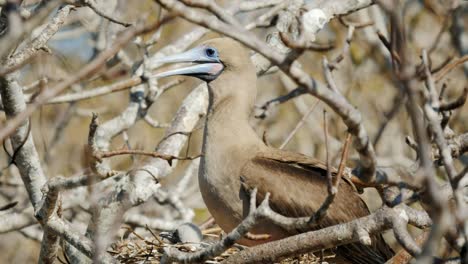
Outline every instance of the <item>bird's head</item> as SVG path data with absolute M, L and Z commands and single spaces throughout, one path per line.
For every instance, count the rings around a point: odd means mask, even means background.
M 206 82 L 210 82 L 218 78 L 222 73 L 239 71 L 246 68 L 247 64 L 251 63 L 248 55 L 248 51 L 239 43 L 229 38 L 216 38 L 204 42 L 198 46 L 185 52 L 165 57 L 159 60 L 160 63 L 192 63 L 193 65 L 156 74 L 156 77 L 163 77 L 177 75 L 183 75 L 196 77 Z

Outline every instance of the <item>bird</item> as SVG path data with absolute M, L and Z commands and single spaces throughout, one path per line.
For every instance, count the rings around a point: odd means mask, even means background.
M 238 42 L 230 38 L 222 37 L 208 40 L 187 51 L 161 58 L 159 63 L 192 63 L 189 66 L 166 71 L 154 75 L 155 79 L 177 75 L 192 76 L 207 82 L 209 101 L 204 128 L 202 150 L 198 179 L 202 197 L 210 213 L 220 227 L 227 233 L 234 229 L 248 215 L 250 190 L 257 187 L 257 201 L 261 202 L 269 192 L 269 204 L 274 211 L 288 217 L 301 217 L 310 216 L 316 212 L 327 196 L 327 167 L 322 162 L 310 157 L 290 151 L 276 149 L 265 144 L 249 123 L 249 118 L 254 108 L 257 90 L 256 85 L 257 78 L 255 68 L 250 58 L 248 49 Z M 370 211 L 349 180 L 343 179 L 339 185 L 337 194 L 326 214 L 318 224 L 317 229 L 346 222 L 369 215 Z M 358 243 L 354 243 L 337 247 L 336 252 L 337 263 L 383 263 L 392 256 L 393 252 L 380 235 L 371 236 L 372 245 L 368 246 Z M 238 243 L 249 246 L 281 239 L 295 234 L 269 222 L 263 222 L 254 226 L 250 233 L 254 235 L 268 235 L 265 239 L 242 238 Z
M 192 243 L 197 244 L 201 242 L 203 237 L 201 230 L 195 224 L 191 223 L 184 223 L 180 225 L 174 230 L 173 230 L 166 232 L 160 232 L 160 236 L 166 239 L 173 244 L 182 243 Z

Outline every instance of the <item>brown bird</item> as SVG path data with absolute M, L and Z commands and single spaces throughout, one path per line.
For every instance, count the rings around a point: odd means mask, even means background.
M 219 225 L 225 232 L 229 232 L 237 226 L 248 213 L 249 205 L 249 188 L 258 188 L 258 202 L 262 200 L 267 192 L 271 194 L 270 205 L 273 210 L 288 217 L 301 217 L 310 216 L 316 212 L 327 196 L 326 165 L 314 159 L 300 154 L 268 147 L 264 143 L 249 124 L 248 120 L 253 109 L 256 96 L 256 72 L 246 49 L 239 43 L 228 38 L 217 38 L 205 42 L 201 45 L 183 53 L 163 58 L 161 63 L 190 62 L 194 65 L 157 74 L 157 77 L 177 75 L 186 75 L 196 77 L 207 82 L 209 91 L 209 104 L 204 131 L 202 157 L 199 172 L 199 182 L 201 193 L 209 211 Z M 369 210 L 351 184 L 344 179 L 339 186 L 339 190 L 325 217 L 320 221 L 319 228 L 338 224 L 369 215 Z M 380 235 L 372 237 L 372 246 L 355 243 L 338 247 L 336 261 L 343 263 L 384 263 L 393 253 Z M 268 234 L 271 238 L 264 240 L 252 240 L 245 238 L 238 242 L 249 246 L 294 235 L 271 223 L 266 222 L 254 226 L 251 234 Z

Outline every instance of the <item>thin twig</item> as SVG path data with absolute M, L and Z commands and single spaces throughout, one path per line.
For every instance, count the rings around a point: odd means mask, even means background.
M 257 118 L 263 119 L 267 117 L 267 113 L 270 108 L 270 107 L 278 105 L 288 101 L 294 98 L 304 94 L 307 93 L 307 89 L 303 87 L 299 87 L 295 89 L 286 94 L 270 100 L 266 102 L 261 106 L 259 108 L 264 111 L 262 111 L 262 113 L 255 116 Z
M 351 141 L 351 135 L 352 134 L 348 133 L 344 144 L 340 163 L 337 174 L 333 178 L 332 176 L 328 158 L 327 157 L 327 190 L 328 194 L 327 197 L 320 207 L 314 215 L 309 218 L 308 225 L 311 226 L 316 225 L 326 214 L 330 206 L 333 202 L 336 195 L 338 191 L 338 187 L 345 169 L 349 146 Z M 327 136 L 325 141 L 327 146 Z M 328 152 L 326 156 L 328 157 Z
M 353 26 L 354 28 L 359 29 L 374 25 L 375 24 L 374 21 L 359 22 L 349 21 L 345 19 L 345 16 L 338 16 L 338 19 L 340 23 L 347 27 Z
M 201 157 L 201 154 L 195 156 L 179 157 L 165 154 L 153 151 L 136 150 L 126 149 L 121 149 L 123 150 L 105 151 L 99 151 L 95 153 L 95 157 L 99 160 L 120 155 L 139 155 L 148 156 L 156 158 L 160 158 L 166 160 L 171 166 L 173 160 L 193 160 L 198 158 Z
M 439 107 L 435 107 L 434 110 L 439 111 L 450 111 L 459 108 L 465 104 L 468 94 L 468 87 L 465 87 L 463 90 L 462 94 L 455 100 L 450 102 L 444 103 L 440 103 Z
M 116 24 L 123 25 L 121 26 L 127 27 L 132 26 L 132 23 L 125 22 L 118 20 L 107 14 L 106 14 L 97 7 L 95 2 L 93 1 L 95 0 L 83 0 L 84 4 L 94 11 L 96 14 Z
M 117 92 L 131 88 L 143 82 L 140 76 L 136 76 L 125 80 L 119 81 L 110 85 L 96 88 L 89 90 L 82 91 L 74 93 L 66 94 L 58 96 L 48 100 L 46 104 L 56 104 L 73 102 L 83 100 L 89 99 L 105 95 L 111 93 Z
M 107 60 L 118 52 L 126 44 L 132 40 L 135 36 L 156 30 L 161 26 L 174 17 L 169 15 L 167 18 L 159 22 L 153 23 L 147 26 L 143 25 L 139 25 L 130 28 L 119 36 L 112 46 L 101 53 L 92 61 L 84 67 L 76 74 L 71 76 L 62 82 L 51 88 L 46 90 L 36 97 L 35 101 L 29 105 L 26 109 L 4 124 L 3 129 L 0 130 L 0 141 L 2 141 L 16 129 L 21 123 L 23 121 L 31 115 L 42 105 L 48 102 L 52 98 L 73 84 L 93 74 L 103 66 Z
M 283 149 L 290 141 L 297 132 L 305 123 L 305 122 L 310 115 L 315 109 L 319 103 L 320 101 L 317 100 L 307 111 L 303 116 L 299 122 L 298 122 L 294 128 L 287 136 L 280 146 L 279 149 Z
M 463 57 L 456 59 L 442 68 L 440 71 L 435 74 L 434 79 L 434 80 L 436 83 L 440 81 L 447 74 L 458 66 L 468 61 L 468 55 L 464 55 Z

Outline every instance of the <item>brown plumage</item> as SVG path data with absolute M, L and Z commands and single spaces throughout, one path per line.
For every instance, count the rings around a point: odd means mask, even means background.
M 276 149 L 266 146 L 249 124 L 248 120 L 254 105 L 256 92 L 256 78 L 255 69 L 245 48 L 230 38 L 211 39 L 188 53 L 184 53 L 184 58 L 192 56 L 197 57 L 192 61 L 204 66 L 203 71 L 194 66 L 188 72 L 179 71 L 163 75 L 185 74 L 197 77 L 208 82 L 209 92 L 209 106 L 206 120 L 203 143 L 203 153 L 199 173 L 200 190 L 208 209 L 218 224 L 225 232 L 229 232 L 239 224 L 248 212 L 249 204 L 249 188 L 258 188 L 258 199 L 260 203 L 268 191 L 270 195 L 270 206 L 277 212 L 288 217 L 298 217 L 311 216 L 320 206 L 327 196 L 326 167 L 320 162 L 314 159 L 300 154 Z M 320 223 L 320 228 L 346 222 L 369 214 L 369 210 L 349 182 L 343 180 L 340 184 L 338 193 L 333 203 Z M 337 250 L 337 258 L 350 263 L 383 263 L 393 254 L 380 235 L 372 237 L 372 246 L 365 246 L 359 243 L 341 246 Z M 244 238 L 239 242 L 246 245 L 253 245 L 294 235 L 271 223 L 266 222 L 255 226 L 251 233 L 272 235 L 269 240 L 251 240 Z M 167 62 L 184 61 L 179 58 L 175 60 L 168 59 Z M 216 58 L 209 56 L 214 51 Z

